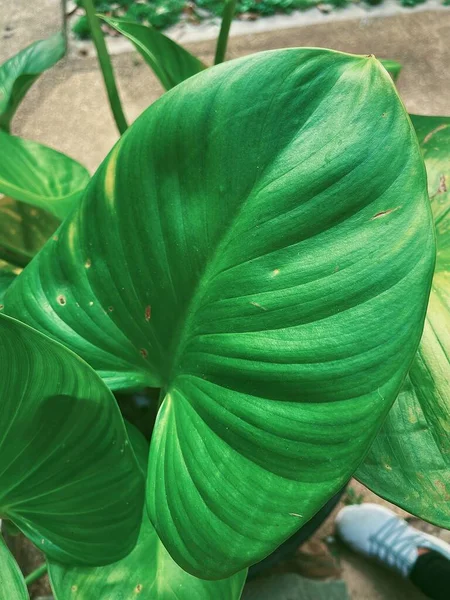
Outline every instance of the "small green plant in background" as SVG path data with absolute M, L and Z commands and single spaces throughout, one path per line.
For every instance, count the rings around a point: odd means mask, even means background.
M 346 488 L 345 495 L 343 501 L 345 505 L 349 505 L 362 504 L 364 501 L 364 495 L 360 493 L 359 495 L 354 488 L 350 485 Z
M 163 30 L 182 20 L 198 23 L 209 17 L 222 17 L 225 4 L 224 0 L 159 0 L 94 0 L 96 12 L 112 18 L 125 18 Z M 243 15 L 250 18 L 269 16 L 279 13 L 289 14 L 295 10 L 305 10 L 320 4 L 328 4 L 337 8 L 341 8 L 350 5 L 353 0 L 299 0 L 236 0 L 236 17 Z M 72 26 L 72 30 L 78 39 L 90 39 L 89 22 L 85 15 L 80 15 Z M 403 6 L 414 6 L 427 0 L 399 0 Z M 383 0 L 365 0 L 369 5 L 381 4 Z M 76 4 L 82 9 L 83 0 L 76 0 Z
M 81 165 L 52 149 L 11 134 L 11 120 L 26 90 L 42 71 L 61 58 L 61 47 L 40 43 L 41 62 L 29 63 L 35 45 L 0 66 L 0 79 L 7 92 L 0 107 L 0 183 L 2 224 L 0 233 L 0 397 L 3 418 L 0 424 L 0 515 L 16 526 L 45 554 L 55 600 L 159 599 L 239 600 L 248 569 L 306 523 L 353 475 L 388 500 L 442 527 L 450 528 L 449 493 L 449 236 L 450 118 L 407 115 L 392 80 L 401 71 L 398 63 L 320 49 L 295 48 L 265 52 L 230 62 L 224 62 L 234 2 L 227 3 L 212 69 L 156 29 L 133 21 L 104 16 L 105 23 L 130 39 L 168 91 L 128 128 L 92 1 L 83 0 L 120 138 L 92 179 Z M 26 582 L 6 546 L 0 542 L 0 600 L 27 599 Z M 149 387 L 158 398 L 149 429 L 144 416 L 127 423 L 115 398 L 132 390 L 144 395 Z M 351 488 L 346 497 L 359 500 Z M 45 572 L 43 566 L 27 582 Z

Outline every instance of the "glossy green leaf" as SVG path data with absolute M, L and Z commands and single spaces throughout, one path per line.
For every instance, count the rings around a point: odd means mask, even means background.
M 22 574 L 17 563 L 0 535 L 0 600 L 29 600 L 29 597 L 26 585 Z
M 46 554 L 58 560 L 86 564 L 105 564 L 124 557 L 134 546 L 138 533 L 143 503 L 143 478 L 128 440 L 121 415 L 113 396 L 92 369 L 68 349 L 16 320 L 0 314 L 0 400 L 2 408 L 2 419 L 0 423 L 0 516 L 11 520 Z
M 380 59 L 380 61 L 383 66 L 388 72 L 391 76 L 394 82 L 396 82 L 397 81 L 399 76 L 402 69 L 402 65 L 396 61 L 389 59 Z
M 437 261 L 423 337 L 408 378 L 402 391 L 390 412 L 365 461 L 358 471 L 357 476 L 361 481 L 379 495 L 415 514 L 442 527 L 450 528 L 450 363 L 450 190 L 450 117 L 422 117 L 413 115 L 412 119 L 420 141 L 428 172 L 428 187 L 437 235 Z
M 102 16 L 103 21 L 130 40 L 158 78 L 165 89 L 168 90 L 190 77 L 202 71 L 206 67 L 201 61 L 171 39 L 150 26 L 143 25 L 133 21 Z
M 144 514 L 138 543 L 132 552 L 120 562 L 103 567 L 77 567 L 61 565 L 49 560 L 49 575 L 55 600 L 73 600 L 76 591 L 75 600 L 111 599 L 118 600 L 135 600 L 137 596 L 143 600 L 239 600 L 246 577 L 246 570 L 224 580 L 208 581 L 196 578 L 182 570 L 172 559 L 161 543 L 147 515 Z M 148 443 L 136 429 L 132 428 L 130 432 L 130 439 L 138 458 L 145 469 L 148 455 Z
M 0 200 L 0 259 L 6 260 L 20 267 L 26 266 L 37 252 L 52 235 L 60 224 L 59 220 L 48 212 L 15 200 L 7 196 L 2 196 Z
M 47 211 L 61 220 L 71 211 L 89 181 L 89 173 L 82 165 L 65 155 L 53 149 L 35 142 L 11 135 L 0 131 L 0 193 L 10 196 L 15 199 Z
M 64 56 L 66 48 L 64 34 L 58 33 L 49 38 L 35 42 L 12 57 L 0 66 L 0 128 L 9 131 L 12 117 L 28 90 L 40 75 L 46 70 L 51 67 Z
M 6 311 L 55 336 L 82 355 L 115 388 L 142 386 L 162 387 L 164 395 L 151 445 L 147 495 L 149 514 L 164 545 L 184 569 L 200 577 L 221 579 L 261 559 L 307 521 L 348 479 L 362 459 L 401 386 L 420 341 L 433 269 L 435 249 L 424 167 L 417 140 L 390 77 L 375 59 L 316 49 L 290 49 L 263 53 L 211 68 L 175 87 L 149 108 L 123 136 L 88 186 L 79 210 L 61 225 L 58 241 L 49 242 L 5 294 Z

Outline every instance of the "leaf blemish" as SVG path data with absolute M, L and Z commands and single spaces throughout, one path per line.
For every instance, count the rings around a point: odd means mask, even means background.
M 275 277 L 275 276 L 279 275 L 280 271 L 279 269 L 274 269 L 272 272 L 272 276 Z
M 91 260 L 88 258 L 85 263 L 85 268 L 90 268 L 92 263 L 91 264 Z
M 142 347 L 139 351 L 142 357 L 145 359 L 147 358 L 148 354 L 147 350 L 143 348 Z
M 109 312 L 113 312 L 114 308 L 111 306 L 109 306 L 108 309 Z
M 250 301 L 250 304 L 258 308 L 259 308 L 264 311 L 265 311 L 269 310 L 258 303 L 252 301 L 251 303 Z
M 143 587 L 142 584 L 138 584 L 137 586 L 136 584 L 135 591 L 136 593 L 140 593 L 141 592 Z
M 75 585 L 74 584 L 71 588 L 71 589 L 72 592 L 76 592 L 78 589 L 79 588 Z
M 294 517 L 301 518 L 302 518 L 302 515 L 295 513 L 289 513 L 289 515 Z
M 384 217 L 400 209 L 401 207 L 399 206 L 394 208 L 385 210 L 386 211 L 382 211 L 374 215 L 370 220 L 376 220 L 376 219 Z
M 150 320 L 151 316 L 151 307 L 152 306 L 148 305 L 145 308 L 145 320 L 148 321 Z
M 64 306 L 66 303 L 66 297 L 64 295 L 60 294 L 57 298 L 57 302 L 62 306 Z
M 425 136 L 423 143 L 426 144 L 434 135 L 435 134 L 440 131 L 447 128 L 448 126 L 448 124 L 443 124 L 437 127 Z

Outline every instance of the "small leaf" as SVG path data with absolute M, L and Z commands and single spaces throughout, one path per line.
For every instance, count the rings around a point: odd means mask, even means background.
M 17 563 L 5 543 L 2 537 L 0 535 L 0 600 L 29 600 L 29 597 L 26 585 L 22 574 Z
M 65 566 L 49 560 L 49 575 L 54 595 L 56 600 L 88 600 L 97 599 L 135 600 L 139 598 L 157 600 L 239 600 L 246 577 L 246 570 L 224 580 L 209 581 L 196 578 L 182 570 L 172 559 L 160 541 L 145 512 L 140 533 L 136 547 L 128 556 L 119 562 L 103 567 L 83 567 Z M 130 438 L 139 461 L 145 470 L 148 454 L 148 443 L 134 427 L 129 428 Z
M 411 115 L 412 120 L 418 135 L 428 172 L 428 187 L 437 236 L 437 258 L 424 332 L 419 349 L 404 387 L 388 415 L 365 461 L 357 471 L 357 478 L 376 493 L 412 513 L 441 527 L 450 528 L 450 366 L 449 362 L 450 352 L 450 117 L 427 117 Z
M 47 244 L 5 293 L 5 311 L 54 336 L 83 356 L 115 390 L 139 385 L 162 388 L 163 400 L 153 432 L 147 482 L 147 510 L 161 540 L 179 566 L 198 577 L 220 580 L 258 561 L 309 520 L 348 480 L 365 455 L 402 384 L 421 338 L 434 263 L 435 249 L 423 161 L 412 126 L 390 77 L 376 59 L 317 49 L 288 49 L 258 54 L 208 69 L 163 95 L 126 132 L 89 184 L 78 209 L 58 229 L 58 240 Z
M 64 35 L 60 32 L 47 39 L 37 41 L 19 52 L 0 66 L 0 129 L 9 131 L 12 117 L 28 90 L 40 75 L 44 71 L 51 67 L 64 56 L 66 48 Z
M 32 141 L 23 139 L 0 131 L 0 150 L 1 154 L 0 169 L 0 193 L 7 195 L 17 200 L 47 211 L 59 219 L 63 219 L 71 210 L 80 197 L 90 178 L 88 171 L 79 163 L 65 155 L 48 147 Z
M 120 413 L 113 396 L 92 369 L 68 349 L 14 319 L 0 315 L 0 400 L 2 408 L 0 427 L 0 514 L 11 520 L 47 555 L 59 560 L 85 564 L 106 564 L 123 557 L 134 547 L 141 519 L 143 502 L 143 478 L 128 440 Z
M 24 203 L 18 202 L 7 196 L 2 196 L 0 200 L 0 258 L 20 267 L 24 267 L 51 236 L 59 226 L 60 222 L 56 217 L 47 212 Z
M 102 16 L 100 17 L 110 26 L 129 39 L 134 45 L 158 78 L 165 89 L 168 90 L 201 71 L 207 67 L 198 59 L 172 40 L 152 27 L 123 19 Z
M 397 81 L 399 76 L 402 69 L 402 65 L 396 61 L 389 59 L 381 59 L 380 61 L 383 66 L 391 76 L 394 82 L 396 82 Z

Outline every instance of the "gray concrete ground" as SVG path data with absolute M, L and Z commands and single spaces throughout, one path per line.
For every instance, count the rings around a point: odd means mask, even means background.
M 372 53 L 380 57 L 397 59 L 405 65 L 398 87 L 409 111 L 437 115 L 450 113 L 450 10 L 418 12 L 393 16 L 346 20 L 331 20 L 327 23 L 239 36 L 231 39 L 229 56 L 233 58 L 262 50 L 292 46 L 321 46 L 362 54 Z M 18 112 L 14 127 L 15 133 L 43 142 L 72 156 L 94 170 L 118 138 L 108 107 L 101 77 L 94 57 L 83 58 L 73 53 L 42 77 L 29 94 Z M 0 63 L 29 42 L 48 35 L 60 26 L 59 0 L 2 0 L 0 7 Z M 343 576 L 347 583 L 352 600 L 421 600 L 423 596 L 393 574 L 340 548 Z M 114 55 L 114 64 L 125 109 L 130 122 L 161 94 L 161 87 L 142 60 L 134 53 Z M 214 46 L 212 40 L 188 44 L 189 49 L 197 54 L 206 62 L 211 63 Z M 318 537 L 330 534 L 334 525 L 332 517 L 319 533 Z M 382 502 L 360 486 L 358 490 L 366 500 Z

